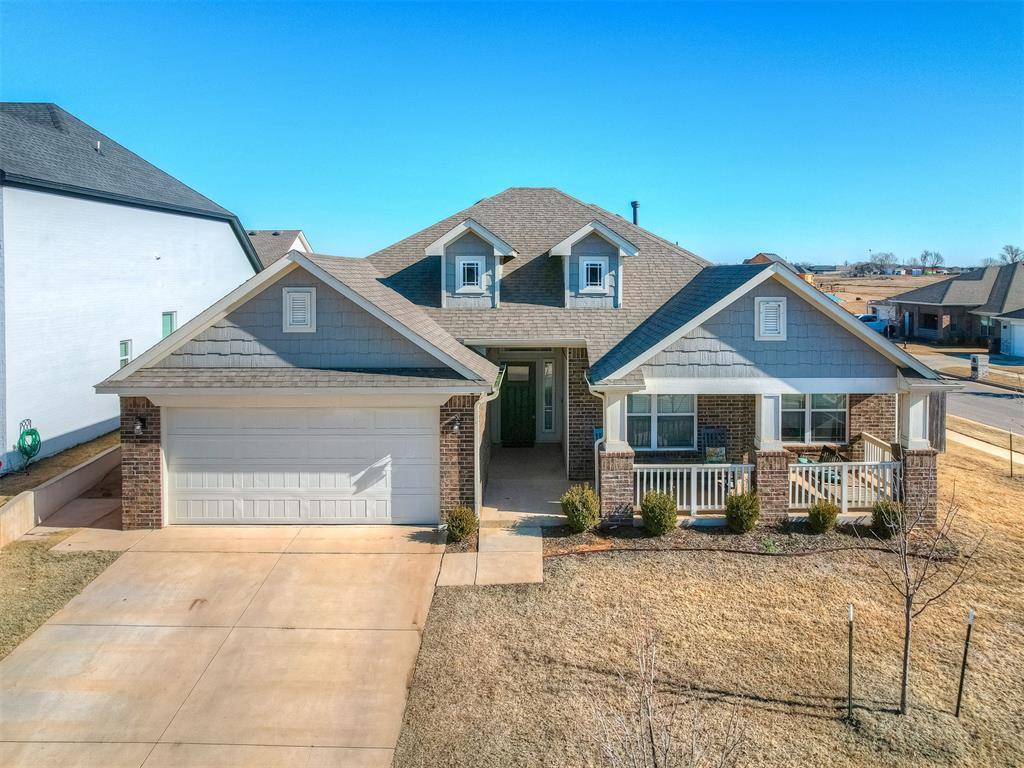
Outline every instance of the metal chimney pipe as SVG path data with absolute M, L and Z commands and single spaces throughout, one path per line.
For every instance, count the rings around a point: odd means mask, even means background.
M 632 213 L 632 222 L 634 225 L 638 225 L 638 217 L 639 201 L 633 200 L 635 201 L 631 201 Z

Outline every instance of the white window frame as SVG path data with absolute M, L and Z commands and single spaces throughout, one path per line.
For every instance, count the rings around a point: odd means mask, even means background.
M 684 452 L 693 452 L 697 450 L 698 434 L 698 395 L 693 394 L 693 412 L 675 412 L 660 414 L 658 410 L 658 393 L 640 392 L 635 394 L 650 397 L 651 407 L 649 413 L 639 413 L 633 414 L 629 412 L 629 399 L 633 395 L 627 395 L 627 440 L 629 435 L 628 424 L 629 418 L 644 417 L 651 417 L 651 442 L 649 446 L 631 446 L 634 451 L 661 452 L 679 451 Z M 660 415 L 669 416 L 692 416 L 694 421 L 693 442 L 687 446 L 658 446 L 658 420 Z
M 585 294 L 593 294 L 608 295 L 608 283 L 609 261 L 608 257 L 596 257 L 581 257 L 579 264 L 579 292 Z M 587 268 L 592 265 L 597 265 L 601 270 L 601 282 L 600 286 L 589 286 L 587 283 Z
M 780 404 L 781 414 L 798 412 L 802 412 L 804 416 L 803 439 L 795 442 L 783 436 L 783 416 L 780 414 L 779 427 L 779 435 L 782 442 L 787 445 L 843 445 L 849 443 L 850 419 L 850 395 L 846 393 L 792 393 L 802 396 L 804 400 L 803 409 L 785 408 L 785 395 Z M 842 440 L 813 440 L 813 414 L 815 412 L 844 412 L 844 434 Z M 844 396 L 846 404 L 844 408 L 827 409 L 823 408 L 814 409 L 813 404 L 814 394 L 823 395 Z
M 177 311 L 164 311 L 161 315 L 161 338 L 165 338 L 175 332 L 178 326 L 177 321 Z M 171 317 L 171 329 L 169 333 L 165 334 L 163 332 L 163 328 L 164 318 Z
M 456 294 L 481 294 L 485 293 L 484 286 L 484 271 L 485 263 L 483 259 L 477 256 L 459 256 L 456 261 Z M 470 264 L 476 265 L 478 280 L 478 284 L 464 283 L 464 267 Z
M 119 341 L 119 368 L 124 368 L 130 363 L 133 358 L 132 355 L 132 339 L 124 339 Z M 122 345 L 127 350 L 126 354 L 121 354 Z
M 785 341 L 787 337 L 787 314 L 786 297 L 755 297 L 755 341 Z M 765 334 L 763 326 L 763 313 L 765 305 L 778 303 L 780 307 L 780 334 Z
M 316 331 L 316 287 L 284 287 L 282 295 L 282 307 L 283 333 L 312 333 Z M 290 322 L 290 306 L 291 296 L 306 293 L 309 297 L 309 324 L 295 325 Z

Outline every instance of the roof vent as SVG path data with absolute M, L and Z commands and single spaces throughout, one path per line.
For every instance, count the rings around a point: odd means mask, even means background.
M 632 209 L 632 222 L 634 225 L 638 225 L 638 217 L 639 201 L 634 200 L 630 202 Z
M 95 143 L 95 150 L 98 154 L 101 150 L 101 143 L 98 139 Z
M 281 234 L 280 231 L 273 231 L 272 234 L 272 236 L 278 236 Z

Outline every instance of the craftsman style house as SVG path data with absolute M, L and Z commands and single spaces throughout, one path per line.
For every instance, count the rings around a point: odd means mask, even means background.
M 765 518 L 778 519 L 825 496 L 850 511 L 893 496 L 934 509 L 936 453 L 929 444 L 928 401 L 948 386 L 935 373 L 845 312 L 787 268 L 774 263 L 718 267 L 610 212 L 549 188 L 512 188 L 469 207 L 364 259 L 344 259 L 292 251 L 96 387 L 121 396 L 125 526 L 142 527 L 194 523 L 438 523 L 457 504 L 480 508 L 493 448 L 538 445 L 535 461 L 561 462 L 567 478 L 597 484 L 606 521 L 629 521 L 642 491 L 658 487 L 673 493 L 683 516 L 720 513 L 726 494 L 756 488 Z M 535 463 L 523 461 L 524 480 Z
M 0 108 L 0 441 L 0 473 L 21 467 L 21 457 L 14 447 L 27 421 L 42 435 L 41 457 L 116 430 L 120 411 L 115 400 L 95 394 L 91 384 L 174 331 L 226 292 L 253 276 L 260 267 L 257 255 L 236 216 L 53 103 L 1 103 Z

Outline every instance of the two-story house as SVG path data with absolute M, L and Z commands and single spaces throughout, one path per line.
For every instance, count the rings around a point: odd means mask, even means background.
M 26 419 L 41 433 L 43 457 L 117 428 L 118 404 L 92 391 L 95 381 L 167 336 L 229 290 L 253 276 L 261 264 L 236 216 L 52 103 L 2 103 L 0 109 L 0 428 L 2 472 L 21 467 L 21 457 L 14 448 Z
M 606 521 L 629 521 L 644 489 L 659 488 L 675 494 L 682 515 L 720 514 L 727 494 L 756 488 L 766 519 L 778 519 L 818 498 L 833 498 L 846 510 L 869 507 L 878 498 L 900 498 L 935 513 L 936 454 L 929 441 L 929 399 L 949 387 L 934 372 L 841 309 L 788 268 L 772 263 L 718 267 L 619 216 L 550 188 L 512 188 L 477 203 L 362 260 L 291 252 L 96 387 L 120 396 L 125 473 L 124 523 L 132 528 L 194 523 L 439 523 L 456 504 L 481 508 L 490 463 L 507 447 L 558 445 L 521 460 L 515 469 L 526 481 L 542 462 L 559 464 L 566 477 L 597 484 Z

